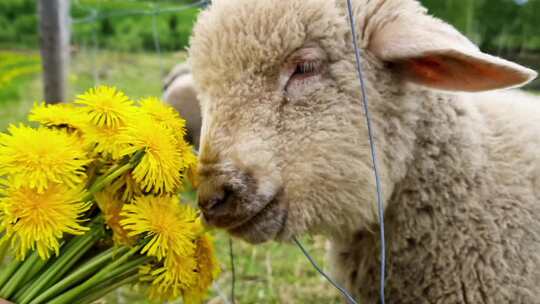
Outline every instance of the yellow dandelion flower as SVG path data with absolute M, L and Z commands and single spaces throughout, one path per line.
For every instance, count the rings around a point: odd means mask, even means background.
M 197 189 L 199 186 L 200 182 L 200 178 L 198 174 L 198 168 L 196 164 L 188 168 L 186 176 L 187 178 L 190 182 L 193 188 L 193 189 Z
M 18 258 L 23 260 L 29 250 L 36 250 L 42 259 L 48 259 L 52 252 L 59 253 L 60 241 L 65 233 L 80 235 L 89 229 L 80 225 L 82 214 L 90 208 L 90 204 L 79 201 L 85 195 L 81 188 L 70 188 L 63 184 L 49 184 L 46 192 L 39 192 L 29 187 L 11 188 L 7 189 L 5 197 L 0 198 L 0 204 L 3 210 L 1 220 L 4 226 L 5 232 L 4 238 L 11 240 L 11 244 L 15 251 Z
M 147 114 L 153 118 L 157 123 L 162 124 L 166 127 L 172 130 L 175 135 L 180 138 L 184 137 L 186 133 L 185 128 L 186 123 L 184 119 L 181 118 L 179 114 L 176 110 L 159 99 L 155 97 L 149 97 L 140 101 L 140 108 L 143 113 Z
M 70 129 L 79 129 L 87 123 L 88 117 L 82 113 L 81 108 L 78 108 L 71 104 L 59 104 L 51 105 L 43 103 L 39 104 L 35 103 L 28 117 L 29 121 L 37 122 L 48 127 L 66 127 Z
M 202 303 L 207 294 L 207 292 L 212 283 L 218 276 L 220 272 L 219 264 L 215 255 L 212 240 L 209 234 L 205 234 L 199 238 L 196 243 L 197 246 L 195 254 L 195 258 L 197 261 L 197 266 L 196 271 L 197 275 L 193 286 L 184 291 L 184 301 L 187 303 Z
M 84 110 L 89 116 L 90 121 L 96 126 L 101 127 L 118 128 L 124 125 L 128 120 L 135 108 L 132 101 L 122 92 L 113 87 L 103 86 L 99 86 L 89 90 L 83 94 L 77 96 L 75 103 L 81 104 L 87 106 Z
M 130 237 L 142 237 L 148 241 L 141 251 L 141 253 L 151 256 L 155 256 L 159 261 L 168 256 L 174 255 L 182 257 L 191 256 L 195 250 L 195 246 L 194 242 L 202 231 L 201 222 L 194 208 L 180 203 L 178 198 L 173 196 L 142 196 L 134 199 L 133 203 L 124 205 L 121 215 L 123 218 L 120 222 L 123 227 L 127 230 Z
M 89 146 L 91 150 L 95 153 L 101 154 L 106 157 L 110 157 L 115 160 L 121 158 L 121 152 L 127 148 L 127 144 L 119 142 L 121 141 L 123 132 L 121 128 L 111 127 L 99 127 L 89 124 L 83 129 L 83 136 L 85 143 Z
M 183 156 L 177 147 L 177 142 L 171 130 L 166 128 L 161 124 L 157 124 L 146 115 L 141 115 L 138 119 L 127 127 L 123 137 L 118 143 L 131 146 L 122 151 L 121 155 L 131 155 L 138 151 L 143 150 L 145 153 L 140 162 L 133 171 L 133 177 L 140 185 L 143 190 L 147 192 L 152 192 L 156 194 L 176 192 L 181 186 L 182 175 L 181 172 L 185 167 Z
M 99 192 L 94 195 L 95 200 L 103 214 L 105 221 L 106 225 L 112 230 L 113 234 L 113 240 L 115 244 L 122 245 L 130 245 L 134 242 L 129 238 L 128 233 L 122 226 L 120 223 L 121 217 L 121 213 L 124 203 L 120 200 L 115 197 L 115 192 L 110 189 L 106 189 L 106 190 Z
M 0 175 L 9 175 L 14 187 L 19 187 L 26 184 L 31 188 L 36 188 L 41 192 L 45 190 L 47 185 L 52 182 L 63 183 L 73 188 L 85 181 L 85 167 L 90 161 L 75 136 L 69 134 L 65 131 L 44 128 L 34 129 L 23 125 L 17 126 L 11 125 L 9 129 L 9 134 L 0 133 Z
M 183 163 L 183 169 L 186 169 L 197 165 L 198 160 L 193 148 L 194 147 L 190 145 L 185 141 L 183 140 L 178 142 L 178 148 L 180 151 L 182 155 Z
M 197 162 L 197 156 L 195 155 L 193 147 L 187 143 L 185 139 L 186 131 L 185 127 L 186 123 L 184 119 L 182 119 L 176 110 L 159 99 L 154 97 L 150 97 L 140 101 L 140 107 L 142 112 L 149 115 L 156 123 L 160 124 L 169 129 L 172 130 L 178 144 L 177 149 L 181 152 L 183 161 L 182 170 L 186 170 L 187 176 L 194 185 L 197 185 L 196 176 L 194 175 Z
M 191 183 L 194 188 L 198 188 L 199 181 L 197 168 L 198 164 L 198 159 L 194 151 L 193 147 L 186 142 L 187 141 L 182 140 L 178 146 L 180 151 L 182 155 L 183 163 L 183 167 L 182 169 L 185 174 L 185 176 Z
M 129 172 L 116 179 L 111 185 L 111 189 L 116 193 L 122 194 L 121 195 L 120 199 L 124 202 L 131 202 L 134 197 L 143 195 L 143 193 L 139 186 L 133 178 L 131 172 Z
M 161 264 L 153 265 L 149 264 L 141 267 L 139 272 L 141 276 L 141 281 L 145 282 L 150 282 L 149 297 L 153 299 L 165 301 L 166 300 L 174 300 L 183 295 L 183 291 L 191 288 L 195 283 L 197 276 L 196 270 L 197 266 L 196 260 L 193 256 L 187 257 L 170 256 Z

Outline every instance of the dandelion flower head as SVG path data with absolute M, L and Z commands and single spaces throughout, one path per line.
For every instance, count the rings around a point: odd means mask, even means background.
M 139 163 L 133 171 L 133 177 L 145 192 L 152 192 L 156 194 L 176 192 L 181 186 L 182 177 L 181 172 L 185 166 L 183 156 L 181 152 L 177 147 L 177 141 L 173 134 L 173 132 L 162 124 L 157 124 L 147 115 L 141 115 L 127 127 L 119 143 L 130 146 L 122 151 L 121 156 L 132 155 L 138 151 L 145 151 L 144 155 Z
M 212 283 L 218 276 L 220 272 L 219 264 L 215 255 L 212 239 L 209 234 L 204 234 L 197 240 L 196 244 L 197 248 L 194 256 L 197 262 L 196 274 L 197 274 L 194 285 L 184 291 L 184 299 L 186 303 L 202 303 L 207 294 L 207 292 Z
M 115 180 L 111 185 L 111 190 L 119 195 L 121 200 L 124 202 L 131 202 L 134 197 L 143 195 L 143 193 L 139 186 L 133 178 L 131 172 L 127 172 Z
M 198 236 L 202 231 L 202 226 L 199 218 L 194 208 L 184 204 L 180 204 L 179 199 L 174 196 L 141 196 L 134 199 L 133 203 L 124 205 L 121 215 L 123 218 L 120 222 L 123 227 L 127 230 L 130 237 L 142 237 L 147 243 L 140 252 L 149 256 L 155 256 L 159 261 L 169 256 L 187 257 L 192 255 L 196 249 L 194 243 Z
M 0 133 L 0 175 L 8 175 L 15 188 L 26 184 L 31 188 L 35 188 L 40 192 L 45 190 L 47 185 L 52 182 L 63 183 L 72 188 L 84 181 L 85 177 L 85 166 L 91 161 L 82 148 L 76 136 L 70 134 L 63 130 L 48 129 L 43 127 L 35 129 L 23 125 L 17 126 L 11 125 L 8 130 L 10 134 Z
M 99 86 L 77 96 L 75 103 L 81 104 L 87 106 L 82 109 L 88 114 L 90 122 L 98 127 L 118 128 L 126 124 L 135 109 L 133 103 L 125 94 L 114 87 L 104 86 Z
M 90 124 L 88 124 L 83 130 L 83 137 L 86 144 L 91 147 L 92 151 L 105 157 L 109 157 L 116 160 L 121 158 L 121 152 L 126 149 L 127 145 L 120 142 L 122 138 L 123 130 L 121 127 L 100 127 Z
M 145 281 L 150 282 L 149 297 L 153 299 L 165 301 L 166 300 L 174 300 L 183 295 L 184 291 L 193 287 L 196 282 L 197 277 L 196 270 L 197 265 L 194 256 L 186 257 L 170 256 L 162 263 L 158 263 L 157 265 L 147 264 L 140 268 L 141 281 Z
M 142 112 L 151 116 L 153 120 L 160 124 L 162 124 L 168 128 L 172 130 L 175 136 L 182 138 L 186 135 L 185 127 L 186 123 L 184 119 L 181 118 L 179 114 L 176 110 L 159 99 L 155 97 L 148 97 L 140 101 L 140 108 Z
M 84 192 L 79 188 L 70 188 L 63 184 L 49 184 L 46 192 L 39 192 L 32 188 L 24 186 L 17 188 L 10 187 L 5 191 L 7 196 L 0 198 L 1 210 L 0 215 L 5 231 L 4 239 L 11 240 L 11 244 L 19 259 L 23 259 L 29 250 L 36 250 L 42 259 L 48 259 L 53 251 L 58 256 L 61 240 L 64 233 L 79 235 L 84 233 L 88 228 L 81 226 L 82 214 L 90 208 L 90 204 L 81 202 Z
M 121 217 L 121 213 L 124 203 L 116 197 L 115 193 L 112 189 L 108 188 L 103 191 L 99 192 L 94 195 L 95 200 L 98 206 L 102 212 L 105 220 L 106 225 L 112 230 L 114 243 L 118 245 L 131 245 L 132 243 L 128 235 L 128 232 L 124 229 L 120 223 Z
M 48 127 L 67 127 L 71 129 L 77 130 L 83 127 L 88 121 L 87 116 L 82 113 L 81 108 L 76 107 L 72 104 L 56 104 L 52 105 L 43 103 L 39 104 L 35 103 L 28 117 L 29 121 L 37 122 Z

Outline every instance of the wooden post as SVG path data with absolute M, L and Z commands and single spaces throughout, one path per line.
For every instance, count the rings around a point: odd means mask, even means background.
M 69 0 L 39 0 L 38 7 L 41 51 L 43 71 L 44 98 L 47 103 L 56 103 L 66 101 L 67 82 L 69 59 L 70 22 L 69 7 Z

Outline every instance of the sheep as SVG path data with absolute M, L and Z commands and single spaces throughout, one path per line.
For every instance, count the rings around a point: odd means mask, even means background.
M 201 121 L 201 115 L 198 98 L 194 86 L 193 78 L 191 74 L 191 69 L 189 64 L 183 63 L 175 66 L 167 76 L 164 81 L 164 89 L 163 98 L 166 103 L 174 107 L 186 121 L 186 128 L 187 130 L 186 139 L 198 149 L 200 135 Z
M 537 76 L 535 72 L 519 65 L 484 53 L 450 25 L 429 15 L 426 9 L 416 0 L 354 0 L 353 6 L 381 176 L 388 257 L 386 299 L 392 303 L 540 303 L 540 100 L 525 93 L 509 89 L 523 85 Z M 289 242 L 293 236 L 307 233 L 324 235 L 331 242 L 329 254 L 333 276 L 362 303 L 376 303 L 379 298 L 379 225 L 372 166 L 345 1 L 313 0 L 217 0 L 198 17 L 190 43 L 190 61 L 201 104 L 202 117 L 199 201 L 206 222 L 254 244 L 272 240 Z

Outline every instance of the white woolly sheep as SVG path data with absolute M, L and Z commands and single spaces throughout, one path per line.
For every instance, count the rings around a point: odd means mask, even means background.
M 164 92 L 163 97 L 164 101 L 174 107 L 186 121 L 186 126 L 187 132 L 186 139 L 198 149 L 201 125 L 201 113 L 196 91 L 195 91 L 193 78 L 191 74 L 191 67 L 187 64 L 183 63 L 175 66 L 164 80 Z
M 519 92 L 477 93 L 484 91 L 513 87 L 526 83 L 537 75 L 532 70 L 484 53 L 449 25 L 433 17 L 416 0 L 354 0 L 354 9 L 379 159 L 385 207 L 386 237 L 388 246 L 387 301 L 393 303 L 540 303 L 540 100 Z M 330 239 L 334 274 L 362 303 L 376 303 L 378 299 L 379 240 L 374 181 L 345 1 L 313 0 L 217 0 L 201 14 L 194 29 L 190 52 L 193 73 L 201 101 L 203 121 L 201 140 L 199 202 L 207 222 L 253 243 L 274 239 L 288 241 L 292 236 L 308 232 L 324 234 Z

